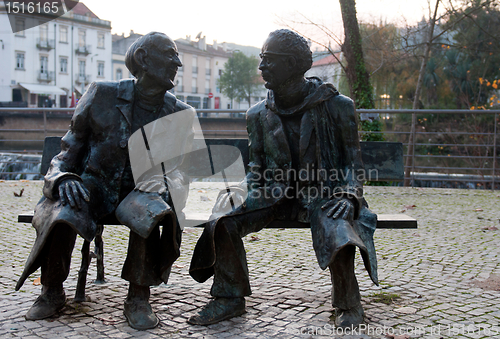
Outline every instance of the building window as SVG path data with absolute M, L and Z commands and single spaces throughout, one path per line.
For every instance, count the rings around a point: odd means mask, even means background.
M 176 95 L 176 98 L 181 101 L 184 101 L 184 96 L 182 95 Z
M 209 107 L 209 98 L 205 97 L 204 99 L 203 97 L 203 109 L 208 109 Z
M 47 24 L 43 24 L 39 26 L 40 37 L 40 41 L 47 41 L 48 39 L 48 26 Z
M 176 90 L 180 92 L 183 92 L 184 91 L 183 84 L 183 77 L 177 77 L 176 86 Z
M 67 73 L 68 71 L 68 58 L 64 57 L 61 57 L 60 60 L 60 72 L 63 73 Z
M 104 77 L 104 62 L 98 62 L 97 75 L 99 77 Z
M 123 78 L 123 74 L 122 69 L 120 69 L 120 68 L 116 70 L 116 76 L 115 80 L 121 80 Z
M 210 82 L 209 80 L 205 80 L 205 94 L 209 94 L 211 90 L 210 87 Z
M 63 108 L 64 108 L 68 107 L 67 102 L 67 96 L 65 95 L 60 95 L 60 106 L 58 107 Z
M 210 63 L 211 65 L 211 60 L 212 59 L 208 58 L 206 60 L 206 67 L 205 65 L 206 71 L 206 75 L 211 75 L 211 70 Z
M 197 82 L 197 78 L 192 78 L 192 83 L 191 85 L 192 89 L 192 93 L 198 93 Z
M 16 69 L 24 70 L 25 68 L 24 69 L 25 58 L 25 54 L 20 52 L 17 52 L 16 55 Z
M 15 102 L 22 102 L 22 94 L 21 89 L 16 89 L 16 88 L 12 90 L 12 101 Z
M 21 19 L 17 19 L 15 23 L 16 23 L 16 36 L 20 36 L 24 37 L 25 35 L 25 21 Z
M 104 33 L 98 32 L 97 35 L 97 47 L 100 48 L 105 48 L 105 37 Z
M 68 43 L 68 27 L 66 26 L 60 26 L 59 38 L 59 42 L 64 43 Z
M 43 74 L 48 74 L 48 57 L 46 56 L 40 56 L 40 73 Z
M 86 31 L 81 29 L 80 28 L 78 35 L 78 43 L 80 47 L 84 47 L 86 43 Z
M 193 55 L 192 60 L 192 72 L 193 74 L 197 74 L 198 72 L 198 60 L 197 56 Z
M 79 77 L 85 77 L 86 69 L 86 62 L 84 60 L 80 60 L 79 63 Z
M 200 108 L 200 104 L 201 102 L 200 97 L 192 96 L 187 96 L 187 101 L 186 103 L 196 109 L 198 109 Z

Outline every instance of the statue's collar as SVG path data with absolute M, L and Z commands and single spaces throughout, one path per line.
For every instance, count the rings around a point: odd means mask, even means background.
M 118 98 L 129 102 L 133 102 L 134 98 L 134 91 L 135 83 L 134 79 L 124 79 L 119 81 L 118 86 Z
M 281 116 L 290 116 L 302 114 L 302 113 L 335 96 L 339 94 L 339 93 L 333 85 L 329 83 L 323 83 L 318 77 L 313 77 L 309 78 L 306 78 L 309 83 L 310 88 L 310 92 L 303 101 L 303 102 L 293 107 L 285 109 L 280 108 L 276 105 L 274 97 L 274 92 L 271 90 L 268 91 L 266 103 L 266 107 Z

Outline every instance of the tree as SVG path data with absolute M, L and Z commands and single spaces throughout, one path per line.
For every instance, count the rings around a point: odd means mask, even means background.
M 341 8 L 345 37 L 342 47 L 347 63 L 344 68 L 346 73 L 349 85 L 351 98 L 354 100 L 357 108 L 371 109 L 375 108 L 373 97 L 373 88 L 370 82 L 370 77 L 365 64 L 363 53 L 362 42 L 356 12 L 356 7 L 355 0 L 339 0 Z M 364 131 L 371 131 L 380 132 L 382 129 L 382 124 L 378 115 L 376 119 L 361 120 L 361 129 Z M 366 141 L 379 141 L 384 140 L 382 134 L 376 133 L 364 133 L 362 139 Z
M 446 55 L 447 65 L 446 72 L 452 83 L 452 89 L 456 96 L 457 108 L 486 108 L 492 103 L 490 99 L 499 87 L 494 80 L 500 81 L 500 36 L 500 12 L 497 2 L 478 0 L 472 0 L 463 7 L 451 14 L 449 20 L 444 26 L 452 30 L 454 43 L 447 47 Z
M 451 31 L 455 32 L 462 27 L 461 31 L 453 36 L 453 40 L 460 44 L 464 50 L 467 49 L 467 45 L 461 43 L 461 37 L 468 36 L 467 42 L 479 47 L 481 43 L 494 40 L 498 43 L 498 31 L 492 30 L 490 26 L 496 26 L 498 29 L 498 16 L 492 19 L 482 23 L 478 20 L 483 12 L 495 9 L 496 5 L 494 0 L 463 0 L 463 6 L 458 9 L 454 8 L 452 0 L 449 3 L 449 7 L 440 18 L 437 14 L 441 0 L 436 0 L 434 13 L 429 6 L 429 27 L 427 32 L 428 36 L 423 42 L 425 46 L 415 92 L 413 104 L 413 110 L 420 109 L 420 95 L 426 74 L 432 47 L 439 43 L 439 38 L 445 34 Z M 472 95 L 473 97 L 473 84 L 470 80 L 471 66 L 472 61 L 465 58 L 459 58 L 456 54 L 449 51 L 446 56 L 450 69 L 445 73 L 450 77 L 454 92 L 457 93 L 457 104 L 460 108 L 465 103 L 469 103 Z M 405 176 L 407 178 L 404 183 L 407 187 L 410 182 L 409 178 L 411 169 L 414 165 L 413 160 L 416 119 L 415 111 L 412 115 L 411 133 L 408 144 L 408 155 L 406 163 Z M 441 32 L 434 34 L 435 27 L 441 18 L 445 19 L 446 23 L 440 27 Z M 480 58 L 476 54 L 475 62 L 482 63 L 486 63 L 486 57 Z M 486 67 L 480 66 L 481 70 L 486 71 Z M 484 35 L 478 35 L 481 31 Z M 485 36 L 489 37 L 485 41 Z M 476 82 L 481 82 L 478 78 Z M 472 35 L 468 33 L 472 31 Z M 489 49 L 489 53 L 493 54 Z
M 255 93 L 260 85 L 259 80 L 260 78 L 257 70 L 258 64 L 258 59 L 253 56 L 249 57 L 239 51 L 234 51 L 232 55 L 226 63 L 225 63 L 223 71 L 218 81 L 218 85 L 220 88 L 222 93 L 228 97 L 231 101 L 231 107 L 233 107 L 233 99 L 243 100 L 247 100 L 250 107 L 251 104 L 251 97 L 253 93 Z
M 426 72 L 426 69 L 430 54 L 431 48 L 432 43 L 434 38 L 434 29 L 437 19 L 437 14 L 439 6 L 440 0 L 436 0 L 435 8 L 433 13 L 429 13 L 430 15 L 430 25 L 428 33 L 428 37 L 425 46 L 425 50 L 423 55 L 415 92 L 413 104 L 413 110 L 417 110 L 419 108 L 420 98 L 420 93 Z M 409 139 L 408 148 L 408 156 L 406 162 L 404 186 L 409 186 L 410 180 L 409 178 L 411 170 L 414 166 L 413 157 L 414 152 L 416 117 L 415 111 L 412 115 L 411 131 Z
M 363 53 L 360 31 L 356 14 L 355 0 L 339 0 L 341 8 L 345 38 L 342 48 L 347 62 L 345 69 L 349 84 L 351 97 L 355 102 L 357 108 L 374 109 L 373 93 L 373 89 L 370 83 L 369 75 L 366 69 Z

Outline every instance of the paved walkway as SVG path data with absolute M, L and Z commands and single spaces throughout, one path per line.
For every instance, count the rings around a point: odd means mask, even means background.
M 122 226 L 108 227 L 104 230 L 106 285 L 87 284 L 87 293 L 91 300 L 80 304 L 72 303 L 80 257 L 81 239 L 77 241 L 71 274 L 65 285 L 69 302 L 58 316 L 42 321 L 25 321 L 24 315 L 39 293 L 40 287 L 33 283 L 40 273 L 36 272 L 28 279 L 21 291 L 15 292 L 14 287 L 35 238 L 34 229 L 29 225 L 16 223 L 17 212 L 31 210 L 41 195 L 41 182 L 0 182 L 0 338 L 222 338 L 307 338 L 319 336 L 354 338 L 385 338 L 392 334 L 415 338 L 500 338 L 500 230 L 500 192 L 435 189 L 418 189 L 387 187 L 370 187 L 366 189 L 366 197 L 375 213 L 406 213 L 418 218 L 419 230 L 378 230 L 375 235 L 381 286 L 375 287 L 358 260 L 357 271 L 367 323 L 362 332 L 342 336 L 333 326 L 329 274 L 317 266 L 309 231 L 292 229 L 282 230 L 265 230 L 245 238 L 253 295 L 247 299 L 247 313 L 243 316 L 206 327 L 190 326 L 185 320 L 208 300 L 211 280 L 203 284 L 196 283 L 187 273 L 194 244 L 201 233 L 201 229 L 185 229 L 181 256 L 174 266 L 169 283 L 152 289 L 152 305 L 161 321 L 159 328 L 146 331 L 136 331 L 128 326 L 121 311 L 128 284 L 119 277 L 127 247 L 128 230 Z M 197 183 L 192 190 L 198 208 L 204 209 L 217 194 L 207 183 Z M 89 278 L 95 277 L 95 266 L 92 262 Z M 14 197 L 21 189 L 25 189 L 22 197 Z

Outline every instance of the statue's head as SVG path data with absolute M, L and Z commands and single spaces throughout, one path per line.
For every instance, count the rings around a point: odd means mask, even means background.
M 175 42 L 166 35 L 158 32 L 151 32 L 136 40 L 129 48 L 126 54 L 125 59 L 126 66 L 130 71 L 139 81 L 147 79 L 148 84 L 164 87 L 170 89 L 174 87 L 174 80 L 178 69 L 182 64 L 178 56 L 178 52 Z
M 312 53 L 306 39 L 294 32 L 287 29 L 280 29 L 270 33 L 262 48 L 261 56 L 262 60 L 259 66 L 267 89 L 277 89 L 289 79 L 299 77 L 303 77 L 306 71 L 310 69 L 312 65 Z

